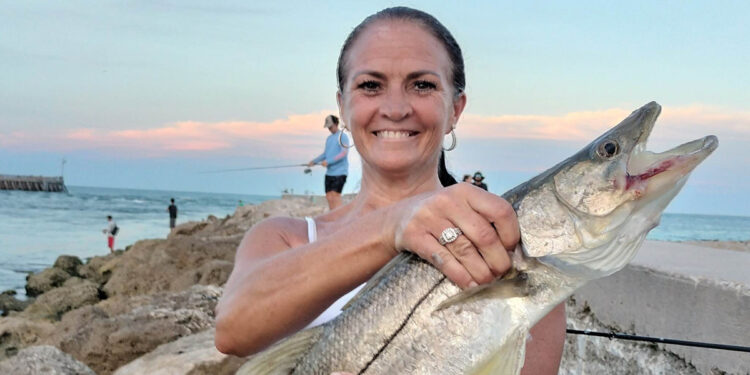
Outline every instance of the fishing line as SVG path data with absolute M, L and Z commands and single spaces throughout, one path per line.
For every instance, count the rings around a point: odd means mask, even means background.
M 710 343 L 662 338 L 657 338 L 645 336 L 632 335 L 621 333 L 612 332 L 610 333 L 585 330 L 566 329 L 567 333 L 601 337 L 614 338 L 626 340 L 651 342 L 667 344 L 697 347 L 745 352 L 750 352 L 750 347 L 744 346 L 731 345 Z
M 251 170 L 274 169 L 282 168 L 297 167 L 306 167 L 308 164 L 295 164 L 291 165 L 282 165 L 274 166 L 256 167 L 242 168 L 230 169 L 226 169 L 209 171 L 199 172 L 203 174 L 210 173 L 220 173 L 225 172 L 242 171 Z M 309 173 L 308 171 L 304 173 Z

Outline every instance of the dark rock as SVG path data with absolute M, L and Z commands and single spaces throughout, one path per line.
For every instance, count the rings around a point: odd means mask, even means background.
M 185 236 L 189 236 L 203 229 L 208 226 L 208 222 L 202 221 L 200 222 L 189 222 L 182 224 L 178 225 L 170 234 L 170 236 L 179 235 Z
M 58 320 L 67 312 L 86 305 L 90 305 L 99 302 L 99 290 L 96 284 L 79 278 L 72 278 L 65 282 L 77 279 L 80 281 L 70 283 L 71 285 L 56 288 L 45 293 L 38 297 L 21 315 L 33 319 L 41 319 Z
M 181 289 L 185 289 L 193 285 L 199 284 L 202 285 L 214 285 L 221 286 L 225 284 L 231 274 L 233 267 L 233 263 L 225 260 L 216 259 L 208 262 L 196 269 L 192 269 L 184 272 L 176 279 L 171 283 L 172 287 L 178 290 Z
M 0 363 L 0 374 L 27 375 L 37 375 L 41 374 L 50 375 L 96 375 L 91 369 L 71 356 L 52 346 L 32 346 L 19 351 L 17 355 Z
M 27 346 L 38 344 L 45 338 L 51 335 L 55 327 L 50 323 L 42 321 L 33 321 L 20 317 L 5 317 L 0 319 L 0 361 L 18 353 L 19 350 Z M 1 371 L 0 374 L 5 374 Z
M 116 264 L 119 258 L 116 254 L 109 254 L 105 256 L 98 256 L 90 258 L 87 263 L 77 267 L 77 274 L 83 278 L 91 281 L 101 286 L 106 283 L 111 275 L 111 271 Z
M 163 373 L 167 374 L 215 375 L 234 374 L 237 370 L 246 360 L 238 357 L 230 356 L 221 353 L 215 348 L 214 341 L 215 329 L 210 329 L 199 333 L 183 337 L 173 342 L 161 345 L 149 353 L 131 362 L 115 371 L 114 375 L 133 375 Z
M 85 363 L 100 374 L 108 374 L 125 364 L 165 343 L 208 329 L 214 325 L 214 310 L 222 289 L 214 286 L 195 286 L 180 293 L 162 293 L 146 296 L 139 296 L 131 298 L 119 297 L 108 300 L 96 306 L 87 306 L 64 315 L 53 338 L 50 342 Z
M 195 273 L 180 279 L 183 273 L 193 273 L 203 265 L 213 260 L 232 261 L 241 237 L 224 237 L 208 240 L 201 240 L 192 236 L 177 236 L 166 240 L 154 240 L 138 241 L 129 252 L 122 256 L 117 265 L 111 270 L 112 274 L 108 282 L 101 288 L 110 296 L 130 296 L 153 293 L 163 291 L 179 291 L 191 286 L 199 280 L 184 280 L 195 276 Z
M 10 311 L 22 311 L 29 305 L 33 302 L 33 299 L 29 300 L 19 300 L 14 297 L 15 292 L 12 294 L 4 292 L 0 296 L 0 308 L 2 316 L 7 316 Z
M 90 283 L 95 285 L 92 281 L 86 280 L 82 278 L 75 276 L 73 276 L 65 281 L 61 287 L 68 287 L 82 284 L 83 283 Z
M 26 291 L 27 295 L 33 297 L 37 296 L 63 284 L 63 282 L 72 276 L 70 274 L 58 268 L 48 268 L 38 273 L 30 275 L 27 279 Z
M 69 255 L 60 255 L 57 259 L 52 267 L 58 268 L 66 272 L 72 276 L 78 276 L 77 267 L 83 264 L 81 260 L 78 257 Z

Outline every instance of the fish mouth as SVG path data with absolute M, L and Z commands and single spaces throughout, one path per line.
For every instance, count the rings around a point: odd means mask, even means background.
M 657 108 L 655 111 L 646 111 L 646 118 L 642 119 L 644 126 L 641 135 L 628 160 L 626 171 L 626 189 L 634 189 L 641 192 L 645 189 L 645 183 L 652 178 L 669 173 L 676 180 L 687 175 L 699 164 L 718 147 L 718 139 L 714 134 L 688 142 L 661 153 L 656 153 L 646 150 L 646 143 L 656 120 L 662 108 L 653 102 L 646 106 L 655 105 L 645 109 Z

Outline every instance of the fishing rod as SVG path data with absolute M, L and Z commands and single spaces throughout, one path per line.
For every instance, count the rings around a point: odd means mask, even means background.
M 657 338 L 645 336 L 631 335 L 622 333 L 610 332 L 598 332 L 587 330 L 583 330 L 567 329 L 566 332 L 570 334 L 576 334 L 619 339 L 635 341 L 641 341 L 658 343 L 705 348 L 727 350 L 731 351 L 750 352 L 750 347 L 744 346 L 731 345 L 710 343 L 691 341 L 662 338 Z
M 241 168 L 229 169 L 215 170 L 211 171 L 199 172 L 204 174 L 211 173 L 220 173 L 227 172 L 242 171 L 251 170 L 274 169 L 284 168 L 297 167 L 307 167 L 309 164 L 294 164 L 290 165 L 283 165 L 273 166 L 255 167 Z M 311 172 L 311 168 L 306 168 L 304 171 L 306 174 Z

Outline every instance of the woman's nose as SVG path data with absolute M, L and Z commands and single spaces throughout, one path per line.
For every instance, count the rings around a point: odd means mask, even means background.
M 412 108 L 404 92 L 400 89 L 392 88 L 387 91 L 380 107 L 381 114 L 392 121 L 399 121 L 409 116 L 412 112 Z

